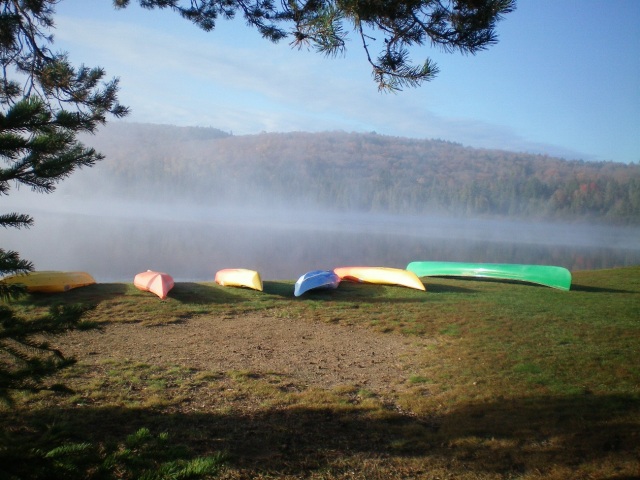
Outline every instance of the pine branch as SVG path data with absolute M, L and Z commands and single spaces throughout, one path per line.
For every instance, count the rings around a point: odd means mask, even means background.
M 272 0 L 139 0 L 141 7 L 149 9 L 171 9 L 204 30 L 209 31 L 214 29 L 219 18 L 232 19 L 237 11 L 242 12 L 248 24 L 257 28 L 264 37 L 276 42 L 287 36 L 292 38 L 290 45 L 297 48 L 313 47 L 319 52 L 331 56 L 345 52 L 347 38 L 345 26 L 350 25 L 360 37 L 364 30 L 371 31 L 370 39 L 380 34 L 381 57 L 390 45 L 394 51 L 403 52 L 410 46 L 422 46 L 429 42 L 448 52 L 457 51 L 474 54 L 494 44 L 497 40 L 495 24 L 515 9 L 515 0 L 426 0 L 381 2 L 373 0 L 283 0 L 278 9 Z M 416 66 L 408 56 L 403 56 L 402 63 L 393 68 L 371 61 L 369 42 L 363 42 L 364 52 L 374 69 L 374 77 L 381 90 L 395 91 L 407 86 L 415 87 L 433 78 L 438 73 L 435 64 L 429 59 Z M 127 8 L 130 0 L 113 0 L 116 8 Z M 288 33 L 279 25 L 293 24 Z

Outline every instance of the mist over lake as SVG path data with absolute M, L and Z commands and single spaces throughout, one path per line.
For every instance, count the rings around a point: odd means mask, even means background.
M 345 132 L 269 134 L 235 136 L 215 129 L 120 123 L 116 122 L 83 140 L 107 156 L 92 168 L 81 169 L 60 184 L 55 192 L 46 196 L 21 187 L 2 199 L 3 213 L 12 211 L 31 215 L 36 222 L 31 229 L 0 231 L 0 248 L 16 251 L 40 270 L 89 271 L 99 282 L 132 281 L 135 274 L 148 269 L 168 272 L 178 281 L 212 281 L 217 270 L 225 268 L 257 269 L 265 280 L 294 280 L 307 271 L 353 265 L 405 268 L 410 261 L 452 261 L 559 265 L 574 271 L 640 264 L 640 165 L 570 161 L 545 156 L 467 148 L 450 142 L 396 138 L 373 134 L 350 134 Z
M 404 268 L 409 262 L 420 260 L 539 264 L 563 266 L 571 270 L 596 269 L 640 264 L 640 227 L 599 226 L 584 224 L 541 223 L 490 219 L 408 215 L 348 213 L 288 209 L 268 210 L 190 205 L 156 205 L 116 201 L 112 199 L 65 202 L 64 198 L 52 197 L 48 202 L 24 211 L 34 216 L 36 225 L 26 230 L 9 229 L 1 233 L 3 249 L 20 251 L 21 257 L 32 261 L 38 270 L 78 270 L 90 272 L 98 282 L 131 281 L 136 273 L 149 269 L 168 272 L 178 281 L 212 281 L 217 270 L 224 268 L 248 268 L 258 270 L 265 280 L 293 280 L 310 270 L 352 265 L 382 266 Z

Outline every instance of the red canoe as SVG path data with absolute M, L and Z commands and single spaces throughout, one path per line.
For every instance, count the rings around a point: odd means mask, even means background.
M 139 289 L 143 291 L 148 291 L 155 294 L 162 299 L 166 299 L 168 292 L 174 287 L 174 281 L 172 277 L 165 273 L 148 270 L 148 271 L 137 274 L 134 278 L 134 285 Z

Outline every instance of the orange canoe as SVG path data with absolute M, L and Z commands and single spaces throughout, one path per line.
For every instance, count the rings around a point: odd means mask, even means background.
M 143 291 L 148 291 L 155 294 L 162 299 L 166 299 L 168 292 L 174 287 L 174 281 L 172 277 L 165 273 L 148 270 L 138 274 L 134 278 L 134 285 L 139 289 Z
M 334 271 L 342 280 L 348 280 L 358 282 L 379 284 L 398 285 L 425 291 L 425 287 L 415 273 L 402 269 L 383 267 L 362 267 L 356 266 L 354 267 L 343 267 L 335 268 Z

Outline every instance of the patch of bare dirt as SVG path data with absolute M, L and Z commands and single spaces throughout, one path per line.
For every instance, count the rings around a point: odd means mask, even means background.
M 102 361 L 106 359 L 127 359 L 160 366 L 180 365 L 201 370 L 225 372 L 235 370 L 261 374 L 281 374 L 300 384 L 328 388 L 338 385 L 355 385 L 375 391 L 393 391 L 405 384 L 413 371 L 424 347 L 419 339 L 390 333 L 379 333 L 362 326 L 332 324 L 310 319 L 272 317 L 256 314 L 232 318 L 198 317 L 180 323 L 158 326 L 124 323 L 109 324 L 101 331 L 74 332 L 59 339 L 60 348 L 67 354 L 74 355 L 84 363 Z

